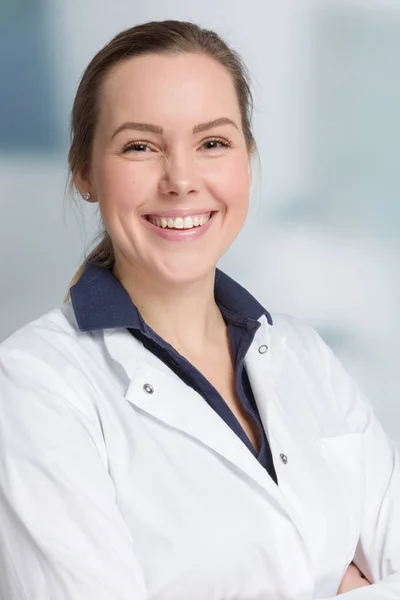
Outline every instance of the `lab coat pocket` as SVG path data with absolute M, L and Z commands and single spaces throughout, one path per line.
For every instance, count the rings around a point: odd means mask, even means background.
M 364 491 L 363 433 L 350 433 L 332 437 L 318 439 L 314 441 L 315 448 L 323 462 L 331 483 L 330 490 L 331 497 L 328 502 L 335 508 L 332 513 L 333 525 L 340 522 L 345 528 L 344 564 L 349 564 L 353 559 L 360 533 L 363 509 Z

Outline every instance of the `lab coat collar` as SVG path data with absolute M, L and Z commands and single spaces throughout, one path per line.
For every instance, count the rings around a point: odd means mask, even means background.
M 203 399 L 198 393 L 179 379 L 173 372 L 168 369 L 125 329 L 104 330 L 105 344 L 109 354 L 124 370 L 128 378 L 125 396 L 131 404 L 155 418 L 195 438 L 240 468 L 262 486 L 277 487 L 265 469 L 224 421 Z M 273 337 L 270 331 L 274 329 L 263 315 L 246 358 L 248 374 L 258 402 L 267 403 L 269 395 L 267 390 L 271 389 L 281 369 L 285 351 L 285 339 L 277 333 Z M 272 344 L 272 352 L 266 355 L 259 352 L 259 347 Z
M 191 437 L 205 447 L 216 453 L 262 494 L 266 494 L 277 510 L 286 515 L 295 525 L 302 536 L 304 532 L 293 508 L 266 470 L 232 430 L 195 390 L 186 385 L 172 372 L 167 369 L 125 329 L 104 330 L 104 338 L 107 350 L 111 357 L 123 367 L 128 377 L 125 398 L 140 412 Z M 270 427 L 268 413 L 270 404 L 274 403 L 273 388 L 282 368 L 286 351 L 286 337 L 268 323 L 267 317 L 263 316 L 246 358 L 246 364 L 249 376 L 266 430 Z M 268 345 L 270 350 L 266 353 L 258 352 L 262 345 Z
M 70 290 L 72 304 L 77 322 L 80 330 L 85 332 L 105 329 L 122 328 L 137 329 L 145 333 L 146 326 L 140 314 L 126 290 L 117 278 L 113 275 L 112 270 L 92 263 L 88 263 L 80 279 Z M 263 314 L 269 322 L 272 326 L 272 317 L 253 296 L 245 289 L 223 272 L 217 269 L 215 279 L 215 300 L 225 314 L 232 321 L 245 324 L 246 320 L 257 321 Z
M 296 516 L 293 509 L 266 470 L 232 430 L 195 390 L 186 385 L 154 356 L 129 332 L 128 328 L 141 328 L 143 323 L 141 316 L 124 288 L 109 269 L 88 265 L 81 279 L 71 290 L 71 299 L 79 327 L 83 331 L 102 329 L 108 354 L 123 368 L 126 376 L 125 398 L 138 410 L 193 438 L 228 462 L 263 493 L 268 495 L 275 505 L 295 522 Z M 221 271 L 217 270 L 215 284 L 215 298 L 232 319 L 257 320 L 259 325 L 246 357 L 246 368 L 259 407 L 265 429 L 269 428 L 268 406 L 273 395 L 273 387 L 280 373 L 285 354 L 285 337 L 273 327 L 271 315 L 242 287 Z

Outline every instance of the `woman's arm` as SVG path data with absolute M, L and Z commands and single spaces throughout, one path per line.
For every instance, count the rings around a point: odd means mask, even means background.
M 354 563 L 373 585 L 343 593 L 343 600 L 392 600 L 400 598 L 400 469 L 399 454 L 395 445 L 388 437 L 377 419 L 371 406 L 365 399 L 353 379 L 347 374 L 338 360 L 319 337 L 318 342 L 327 371 L 327 376 L 332 384 L 336 401 L 340 404 L 349 427 L 349 432 L 363 432 L 365 469 L 365 504 L 360 538 L 354 558 Z
M 17 350 L 0 348 L 0 599 L 12 600 L 146 600 L 146 593 L 142 573 L 134 552 L 130 533 L 118 510 L 113 485 L 98 449 L 96 425 L 79 402 L 66 382 L 52 367 L 37 358 Z
M 342 581 L 337 591 L 337 595 L 339 595 L 352 590 L 364 587 L 371 585 L 369 581 L 363 576 L 357 566 L 353 563 L 351 563 L 348 568 Z

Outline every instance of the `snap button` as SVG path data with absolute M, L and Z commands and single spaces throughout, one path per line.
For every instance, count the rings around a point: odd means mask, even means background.
M 153 386 L 147 383 L 143 385 L 143 387 L 144 391 L 148 394 L 152 394 L 154 393 L 154 389 Z
M 266 345 L 262 345 L 258 348 L 258 352 L 261 354 L 265 354 L 268 350 L 268 346 Z
M 287 464 L 288 460 L 287 456 L 286 455 L 281 453 L 280 456 L 281 461 L 285 464 Z

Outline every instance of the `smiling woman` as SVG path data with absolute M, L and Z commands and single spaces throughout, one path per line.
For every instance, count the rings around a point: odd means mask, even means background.
M 252 100 L 248 76 L 240 57 L 213 32 L 199 28 L 192 24 L 180 22 L 156 22 L 143 25 L 121 33 L 96 55 L 85 71 L 78 89 L 72 113 L 72 142 L 69 159 L 73 182 L 86 192 L 93 184 L 84 180 L 90 166 L 95 167 L 93 149 L 101 152 L 100 143 L 108 144 L 108 149 L 132 161 L 152 160 L 151 166 L 125 166 L 124 173 L 140 171 L 147 180 L 149 168 L 155 173 L 154 163 L 169 167 L 168 171 L 164 169 L 163 186 L 174 177 L 173 168 L 189 169 L 191 164 L 183 165 L 181 158 L 189 158 L 182 143 L 198 145 L 198 159 L 202 149 L 207 158 L 221 156 L 223 149 L 229 149 L 233 143 L 228 134 L 233 131 L 240 146 L 241 155 L 248 163 L 255 146 L 251 126 Z M 110 232 L 106 226 L 102 240 L 88 258 L 109 266 L 114 265 L 115 245 L 111 242 Z M 177 207 L 170 208 L 185 210 L 184 203 L 178 198 Z M 201 140 L 199 135 L 208 133 L 208 140 Z M 99 200 L 102 209 L 101 197 L 92 194 L 93 200 Z M 186 179 L 189 173 L 181 173 L 178 177 Z M 220 171 L 222 165 L 215 164 L 214 169 Z M 232 114 L 221 113 L 227 108 Z M 107 123 L 107 133 L 101 122 Z M 145 133 L 149 139 L 142 140 Z
M 83 149 L 73 142 L 70 155 L 71 172 L 78 190 L 91 192 L 91 201 L 99 201 L 106 232 L 102 241 L 89 259 L 100 258 L 102 263 L 111 266 L 125 287 L 133 275 L 170 284 L 198 282 L 212 273 L 212 269 L 241 229 L 247 212 L 251 173 L 250 161 L 254 143 L 250 128 L 250 92 L 238 58 L 230 55 L 230 70 L 204 47 L 200 50 L 199 45 L 217 40 L 213 34 L 200 36 L 192 26 L 192 50 L 181 51 L 175 37 L 175 48 L 161 54 L 140 52 L 113 65 L 102 81 L 101 92 L 96 100 L 98 120 L 93 125 L 90 161 L 82 161 Z M 96 86 L 91 77 L 99 73 L 93 63 L 82 80 L 73 111 L 73 132 L 76 139 L 82 139 L 79 134 L 82 101 L 93 102 Z M 177 251 L 171 242 L 195 242 L 185 246 L 185 252 Z M 231 72 L 236 72 L 237 86 Z M 238 102 L 238 91 L 243 99 Z M 90 136 L 84 139 L 89 144 Z
M 358 600 L 389 600 L 400 595 L 400 471 L 397 450 L 382 430 L 370 406 L 315 331 L 289 317 L 270 314 L 250 293 L 215 267 L 241 230 L 247 214 L 255 143 L 251 129 L 252 100 L 247 75 L 239 56 L 215 33 L 186 22 L 167 21 L 143 24 L 120 33 L 93 58 L 80 81 L 72 111 L 72 139 L 69 157 L 72 183 L 86 201 L 99 203 L 105 232 L 79 270 L 63 305 L 16 332 L 0 346 L 0 442 L 3 467 L 0 471 L 0 597 L 9 600 L 189 600 L 325 599 L 358 588 Z

